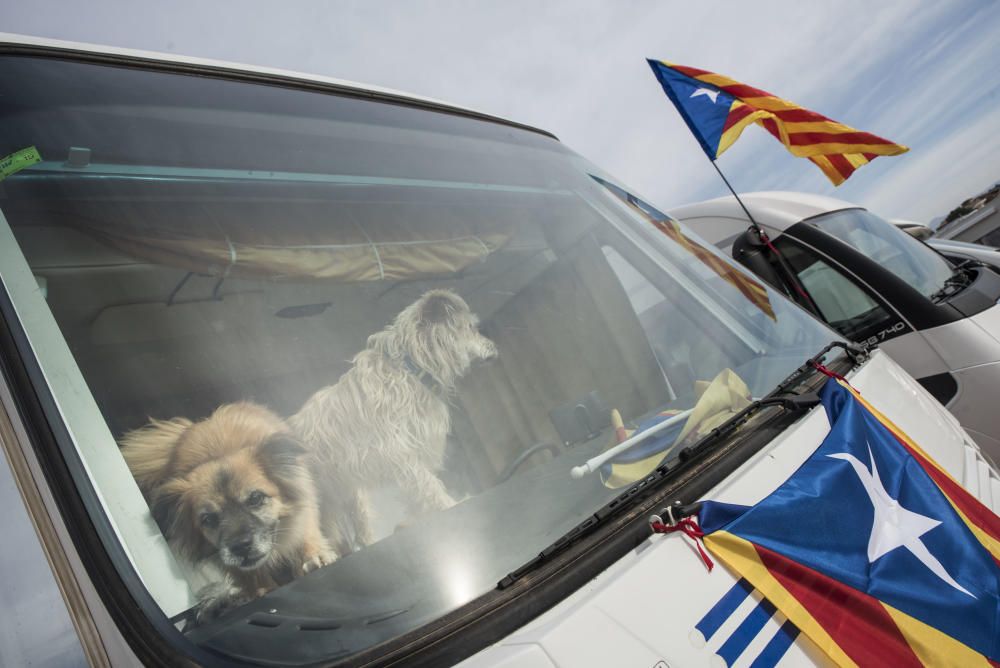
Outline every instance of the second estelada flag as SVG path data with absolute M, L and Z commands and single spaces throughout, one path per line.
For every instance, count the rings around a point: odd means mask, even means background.
M 794 156 L 811 159 L 836 186 L 842 184 L 855 170 L 879 156 L 895 155 L 908 151 L 906 147 L 866 132 L 862 132 L 763 91 L 708 71 L 649 59 L 649 64 L 667 95 L 674 104 L 710 159 L 714 160 L 732 145 L 749 124 L 756 123 L 764 128 L 784 145 Z
M 912 441 L 851 388 L 830 379 L 820 395 L 833 427 L 816 452 L 782 485 L 752 508 L 704 501 L 699 516 L 706 546 L 713 554 L 750 583 L 839 666 L 998 666 L 1000 655 L 1000 519 L 953 480 Z

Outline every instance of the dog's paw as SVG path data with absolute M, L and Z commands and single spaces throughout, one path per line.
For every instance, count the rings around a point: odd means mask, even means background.
M 255 596 L 234 585 L 230 582 L 217 582 L 206 586 L 198 592 L 198 602 L 195 613 L 196 624 L 200 625 L 213 621 L 227 612 L 243 605 L 253 600 Z
M 306 574 L 322 567 L 333 563 L 337 558 L 337 554 L 331 550 L 327 550 L 321 552 L 304 562 L 301 567 L 302 574 Z

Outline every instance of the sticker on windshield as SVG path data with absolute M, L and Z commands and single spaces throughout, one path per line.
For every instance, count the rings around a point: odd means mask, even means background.
M 23 169 L 41 161 L 41 157 L 36 147 L 32 146 L 6 156 L 0 161 L 0 181 L 14 174 Z

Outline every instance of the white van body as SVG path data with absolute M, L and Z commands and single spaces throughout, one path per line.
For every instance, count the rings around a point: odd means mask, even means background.
M 240 308 L 273 286 L 265 280 L 251 290 L 227 292 L 219 280 L 211 299 L 185 302 L 201 320 L 177 320 L 172 293 L 166 304 L 111 303 L 101 308 L 112 314 L 87 324 L 86 337 L 71 337 L 72 303 L 59 302 L 58 290 L 71 287 L 82 254 L 96 272 L 135 263 L 102 247 L 86 247 L 83 254 L 70 237 L 36 235 L 18 205 L 19 188 L 57 176 L 75 184 L 70 167 L 50 161 L 0 186 L 0 282 L 5 336 L 0 361 L 0 439 L 11 476 L 0 476 L 4 496 L 11 499 L 4 528 L 8 538 L 0 548 L 7 586 L 0 588 L 8 609 L 19 611 L 19 625 L 9 625 L 0 640 L 0 664 L 79 665 L 244 665 L 281 656 L 261 640 L 276 628 L 267 617 L 279 613 L 276 597 L 289 587 L 320 581 L 339 567 L 337 562 L 247 604 L 257 612 L 244 615 L 239 607 L 215 629 L 210 626 L 185 636 L 178 627 L 193 599 L 195 576 L 183 568 L 168 548 L 128 470 L 117 455 L 110 420 L 117 414 L 108 406 L 125 405 L 143 387 L 109 388 L 80 350 L 144 343 L 167 335 L 149 322 L 180 327 L 182 336 L 222 330 L 239 320 Z M 648 536 L 634 548 L 616 548 L 613 561 L 601 570 L 591 564 L 577 544 L 560 554 L 573 557 L 577 565 L 557 571 L 542 563 L 532 574 L 545 574 L 562 600 L 547 599 L 542 612 L 530 588 L 514 599 L 501 599 L 503 592 L 477 590 L 490 554 L 478 561 L 472 548 L 435 552 L 443 559 L 433 574 L 454 598 L 452 605 L 414 623 L 430 634 L 402 647 L 380 639 L 393 652 L 373 659 L 372 665 L 429 660 L 434 666 L 460 662 L 474 668 L 750 665 L 780 628 L 780 612 L 773 615 L 752 638 L 731 642 L 734 630 L 760 605 L 751 594 L 709 639 L 701 636 L 694 626 L 737 580 L 722 567 L 709 574 L 682 536 Z M 318 86 L 323 95 L 348 94 L 382 112 L 411 105 L 434 115 L 497 124 L 504 133 L 535 132 L 488 116 L 392 92 L 310 76 L 215 62 L 0 34 L 0 57 L 40 59 L 39 62 L 85 62 L 98 73 L 107 65 L 139 74 L 157 66 L 183 82 L 192 74 L 228 83 L 228 77 L 247 77 L 264 85 L 296 91 L 302 86 Z M 846 378 L 889 418 L 927 451 L 951 475 L 993 510 L 1000 509 L 1000 478 L 957 420 L 881 349 L 850 365 Z M 792 420 L 720 482 L 698 497 L 753 505 L 782 482 L 818 447 L 830 428 L 822 406 L 814 406 Z M 794 361 L 782 358 L 780 347 L 760 374 L 782 377 L 837 334 L 808 318 L 779 295 L 768 290 L 775 321 L 780 320 L 802 333 L 813 347 Z M 581 180 L 582 197 L 595 213 L 621 227 L 636 254 L 665 242 L 628 217 L 631 213 L 599 186 Z M 754 336 L 713 301 L 707 285 L 716 280 L 703 263 L 689 263 L 676 277 L 684 289 L 704 297 L 709 316 L 718 317 L 738 336 Z M 572 466 L 581 460 L 572 448 L 597 447 L 612 435 L 605 424 L 578 443 L 555 448 L 560 456 L 541 465 L 552 468 L 551 484 L 569 485 Z M 617 273 L 613 246 L 593 256 L 633 303 L 656 301 L 637 273 Z M 772 665 L 827 665 L 814 646 L 800 634 Z M 477 612 L 492 595 L 494 614 L 513 609 L 515 630 L 490 640 L 487 614 Z M 656 383 L 667 383 L 671 397 L 683 392 L 668 358 L 650 352 Z M 174 359 L 156 349 L 142 361 L 163 382 Z M 335 644 L 317 650 L 316 660 L 352 665 L 353 655 L 337 652 Z M 135 174 L 126 163 L 103 175 L 143 184 L 150 174 Z M 193 171 L 151 174 L 171 182 L 220 176 Z M 365 284 L 366 298 L 348 304 L 355 309 L 384 296 L 385 284 Z M 559 238 L 529 257 L 556 264 Z M 637 514 L 619 531 L 643 536 L 645 517 Z M 282 312 L 293 322 L 338 304 Z M 409 531 L 390 518 L 383 547 Z M 257 641 L 256 647 L 225 645 L 226 633 Z M 586 165 L 597 184 L 620 189 L 608 176 Z M 314 641 L 301 636 L 288 646 L 289 657 Z M 574 573 L 591 573 L 582 584 L 560 588 Z M 338 631 L 336 623 L 312 630 L 313 637 Z M 354 564 L 365 558 L 365 548 L 341 559 Z M 370 619 L 363 626 L 376 625 L 405 611 Z M 31 570 L 32 588 L 13 583 Z M 405 182 L 407 188 L 439 187 L 440 183 Z M 510 519 L 510 526 L 529 522 L 529 512 Z M 416 526 L 437 531 L 427 518 L 415 518 Z M 463 530 L 470 535 L 485 528 L 471 521 Z M 107 289 L 140 289 L 121 280 Z M 375 178 L 364 184 L 366 192 L 385 184 Z M 428 139 L 416 131 L 406 139 L 417 144 Z M 70 271 L 71 285 L 60 284 L 60 272 Z M 542 303 L 551 312 L 573 304 Z M 734 302 L 760 321 L 752 305 Z M 499 288 L 491 299 L 514 299 Z M 148 315 L 108 321 L 135 311 Z M 497 157 L 509 148 L 495 139 Z M 485 312 L 489 303 L 484 298 L 474 303 Z M 736 433 L 733 438 L 750 438 L 754 431 Z M 665 502 L 654 493 L 644 503 Z M 215 280 L 195 277 L 211 289 Z M 155 261 L 142 271 L 162 270 Z M 456 605 L 466 614 L 448 616 Z M 533 324 L 525 319 L 518 326 L 523 331 Z M 388 308 L 377 313 L 382 318 L 392 317 Z M 595 325 L 569 323 L 575 330 Z M 48 633 L 31 633 L 36 624 Z
M 746 638 L 736 632 L 755 611 L 760 615 L 761 599 L 755 591 L 745 599 L 709 639 L 694 627 L 734 585 L 735 580 L 728 572 L 721 578 L 718 567 L 709 574 L 685 538 L 654 536 L 562 603 L 496 645 L 461 664 L 465 668 L 490 668 L 497 666 L 528 668 L 628 665 L 652 666 L 751 665 L 776 635 L 785 619 L 780 613 L 772 614 L 764 626 Z M 952 474 L 961 468 L 963 483 L 996 510 L 1000 509 L 1000 480 L 953 418 L 886 354 L 876 351 L 871 361 L 849 379 L 866 396 L 886 396 L 883 412 L 906 432 L 926 434 L 927 444 L 935 443 L 934 455 Z M 774 441 L 705 498 L 743 505 L 756 504 L 793 473 L 830 430 L 825 414 L 814 412 Z M 825 660 L 801 635 L 773 665 L 788 666 L 825 665 Z
M 966 260 L 975 260 L 996 268 L 1000 268 L 1000 250 L 994 247 L 977 243 L 973 243 L 948 239 L 941 239 L 934 236 L 926 240 L 927 245 L 936 250 L 946 257 L 954 261 L 959 262 Z
M 1000 458 L 1000 418 L 996 414 L 993 389 L 1000 381 L 1000 307 L 994 302 L 970 316 L 958 312 L 949 322 L 924 328 L 909 325 L 914 319 L 907 306 L 900 306 L 894 294 L 887 293 L 884 282 L 859 278 L 849 261 L 830 254 L 847 248 L 849 244 L 843 244 L 832 252 L 829 248 L 815 249 L 817 254 L 833 262 L 846 280 L 886 300 L 887 308 L 896 312 L 895 324 L 862 340 L 881 347 L 916 379 L 952 377 L 953 385 L 939 398 L 994 459 Z M 788 192 L 760 192 L 740 196 L 753 216 L 778 246 L 790 237 L 789 228 L 822 234 L 819 222 L 832 214 L 865 210 L 848 202 L 818 195 Z M 726 197 L 674 208 L 671 213 L 688 224 L 704 238 L 728 252 L 734 239 L 745 231 L 748 225 L 746 214 L 733 197 Z M 975 254 L 948 245 L 956 242 L 930 240 L 926 245 L 910 238 L 890 224 L 864 212 L 871 225 L 884 229 L 889 238 L 898 238 L 900 253 L 913 253 L 914 262 L 924 263 L 926 259 L 946 267 L 944 260 L 929 254 L 918 258 L 917 253 L 926 251 L 928 245 L 946 257 L 973 259 L 986 262 L 980 255 L 993 252 L 984 247 Z M 931 301 L 924 297 L 924 307 L 931 308 Z

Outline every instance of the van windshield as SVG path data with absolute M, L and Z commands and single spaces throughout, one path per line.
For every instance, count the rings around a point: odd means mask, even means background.
M 926 245 L 887 221 L 863 209 L 857 208 L 837 211 L 810 219 L 808 222 L 850 245 L 891 271 L 925 296 L 930 297 L 941 290 L 953 272 L 952 266 L 939 254 Z
M 633 482 L 771 389 L 836 335 L 670 219 L 658 214 L 550 136 L 499 123 L 366 97 L 150 69 L 41 57 L 5 56 L 0 67 L 0 154 L 35 147 L 41 160 L 4 179 L 0 191 L 0 272 L 71 438 L 72 451 L 101 501 L 100 512 L 140 580 L 179 636 L 217 652 L 289 665 L 346 657 L 419 628 L 482 595 Z M 621 433 L 673 419 L 640 456 L 627 452 L 579 479 L 569 471 L 618 443 Z M 688 410 L 706 401 L 716 407 L 691 424 Z

